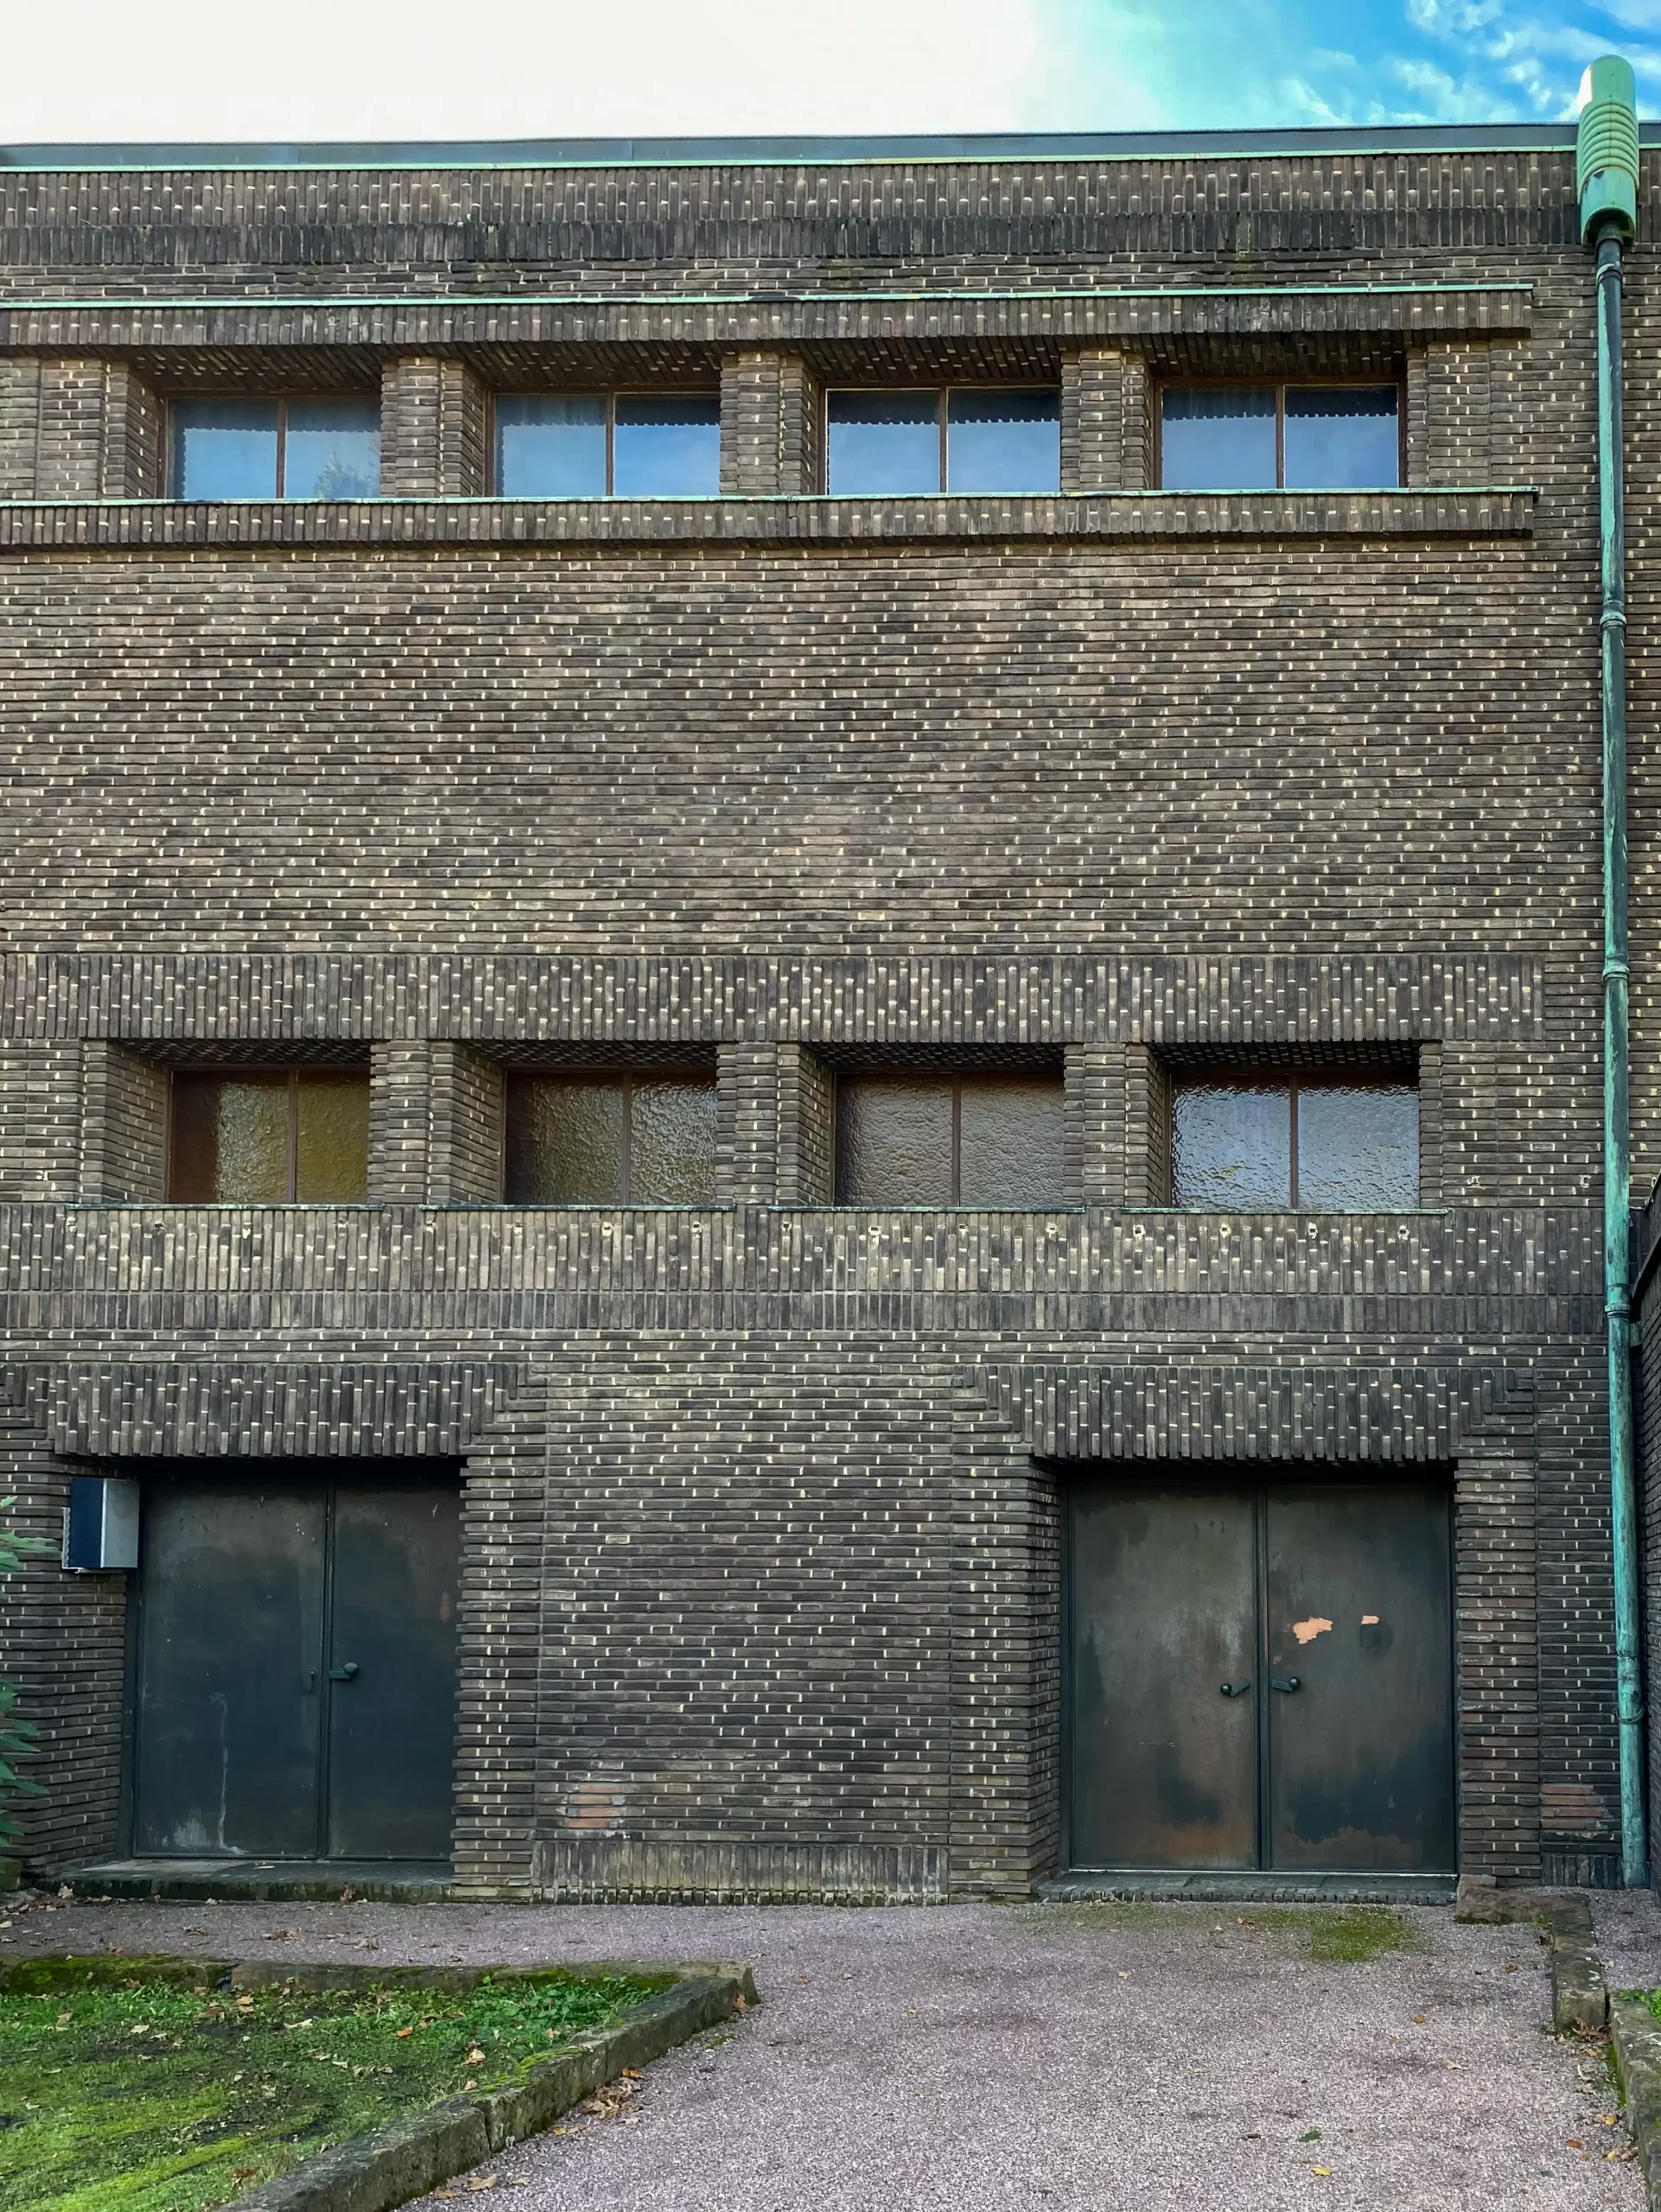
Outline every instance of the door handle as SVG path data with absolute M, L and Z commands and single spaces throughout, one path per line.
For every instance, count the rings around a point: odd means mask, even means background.
M 328 1678 L 333 1681 L 349 1681 L 354 1679 L 360 1671 L 359 1662 L 348 1662 L 328 1669 Z
M 1237 1682 L 1225 1681 L 1219 1686 L 1221 1693 L 1225 1697 L 1235 1698 L 1244 1694 L 1252 1687 L 1249 1678 Z
M 1271 1689 L 1283 1693 L 1294 1693 L 1301 1688 L 1301 1678 L 1296 1675 L 1271 1677 L 1270 1683 Z

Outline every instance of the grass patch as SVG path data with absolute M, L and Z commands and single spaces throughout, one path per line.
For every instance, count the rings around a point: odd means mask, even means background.
M 1249 1924 L 1291 1932 L 1307 1937 L 1308 1956 L 1314 1962 L 1361 1963 L 1384 1955 L 1418 1949 L 1417 1933 L 1400 1914 L 1388 1907 L 1357 1905 L 1329 1908 L 1250 1908 Z
M 562 2048 L 578 2030 L 605 2024 L 673 1978 L 580 1977 L 554 1968 L 543 1977 L 480 1983 L 462 1994 L 417 1986 L 325 1991 L 277 1986 L 237 1992 L 169 1977 L 0 1991 L 0 2212 L 206 2212 L 342 2139 L 466 2090 L 514 2082 L 528 2063 Z

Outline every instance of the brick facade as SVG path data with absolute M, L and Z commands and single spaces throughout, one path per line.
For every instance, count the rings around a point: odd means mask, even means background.
M 466 1557 L 455 1853 L 461 1885 L 551 1895 L 920 1897 L 1021 1892 L 1057 1869 L 1061 1499 L 1079 1470 L 1136 1460 L 1447 1469 L 1454 1489 L 1461 1863 L 1505 1879 L 1609 1878 L 1617 1832 L 1602 1341 L 1598 692 L 1592 294 L 1567 143 L 1523 152 L 998 162 L 0 175 L 0 718 L 11 865 L 0 970 L 0 1288 L 10 1351 L 0 1439 L 23 1524 L 49 1533 L 71 1470 L 175 1459 L 404 1459 L 462 1466 Z M 1174 1214 L 1168 1198 L 1171 1071 L 1198 1054 L 1320 1065 L 1384 1049 L 1418 1067 L 1422 1210 L 1358 1217 Z M 887 1213 L 830 1205 L 831 1078 L 888 1059 L 1059 1067 L 1066 1083 L 1067 1205 L 1047 1215 Z M 713 1065 L 719 1089 L 719 1202 L 687 1211 L 501 1206 L 500 1098 L 513 1068 L 595 1058 Z M 1152 392 L 1168 372 L 1400 374 L 1407 397 L 1404 488 L 1383 494 L 1159 495 Z M 211 1208 L 164 1203 L 168 1067 L 326 1056 L 371 1070 L 368 1205 Z M 1015 376 L 1060 388 L 1061 496 L 902 501 L 818 498 L 827 385 Z M 49 1794 L 25 1807 L 43 1866 L 123 1850 L 124 1586 L 40 1565 L 0 1598 Z M 491 391 L 678 380 L 721 392 L 721 500 L 531 502 L 487 498 Z M 379 390 L 385 499 L 365 506 L 170 506 L 160 494 L 168 399 L 194 390 Z M 1661 1167 L 1661 912 L 1652 622 L 1661 402 L 1629 378 L 1635 1161 L 1642 1191 Z M 1634 369 L 1655 339 L 1648 273 L 1661 171 L 1653 149 L 1626 296 Z

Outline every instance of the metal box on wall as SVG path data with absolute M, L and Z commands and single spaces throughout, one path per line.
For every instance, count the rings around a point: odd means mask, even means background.
M 70 1572 L 134 1570 L 138 1563 L 140 1484 L 132 1479 L 94 1476 L 71 1477 L 69 1502 L 64 1511 L 62 1566 Z

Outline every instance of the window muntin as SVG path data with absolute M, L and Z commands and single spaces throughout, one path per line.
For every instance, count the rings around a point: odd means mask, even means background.
M 1218 384 L 1167 385 L 1161 392 L 1160 486 L 1168 491 L 1245 491 L 1275 489 L 1374 489 L 1401 484 L 1400 391 L 1397 385 L 1233 385 Z
M 1060 394 L 1048 389 L 961 387 L 947 389 L 832 391 L 826 397 L 825 489 L 836 496 L 893 496 L 1055 493 L 1060 488 Z
M 569 497 L 717 497 L 720 490 L 720 426 L 718 394 L 693 392 L 498 394 L 494 403 L 493 485 L 498 496 L 529 499 Z
M 510 1204 L 707 1206 L 716 1198 L 716 1089 L 711 1077 L 598 1074 L 591 1076 L 511 1076 L 506 1090 L 505 1195 Z
M 1388 1211 L 1412 1210 L 1419 1205 L 1419 1100 L 1416 1084 L 1398 1079 L 1341 1081 L 1296 1075 L 1265 1075 L 1248 1078 L 1200 1077 L 1178 1083 L 1173 1098 L 1172 1191 L 1175 1205 L 1201 1211 Z
M 987 1076 L 930 1072 L 839 1076 L 836 1100 L 836 1197 L 837 1205 L 901 1208 L 968 1207 L 1029 1211 L 1064 1205 L 1063 1084 L 1059 1076 Z
M 221 397 L 177 400 L 171 405 L 172 497 L 188 499 L 360 499 L 380 496 L 380 416 L 377 397 Z
M 264 1071 L 177 1071 L 171 1080 L 169 1196 L 179 1201 L 235 1204 L 355 1202 L 368 1197 L 369 1078 L 366 1071 L 334 1069 L 292 1069 Z

